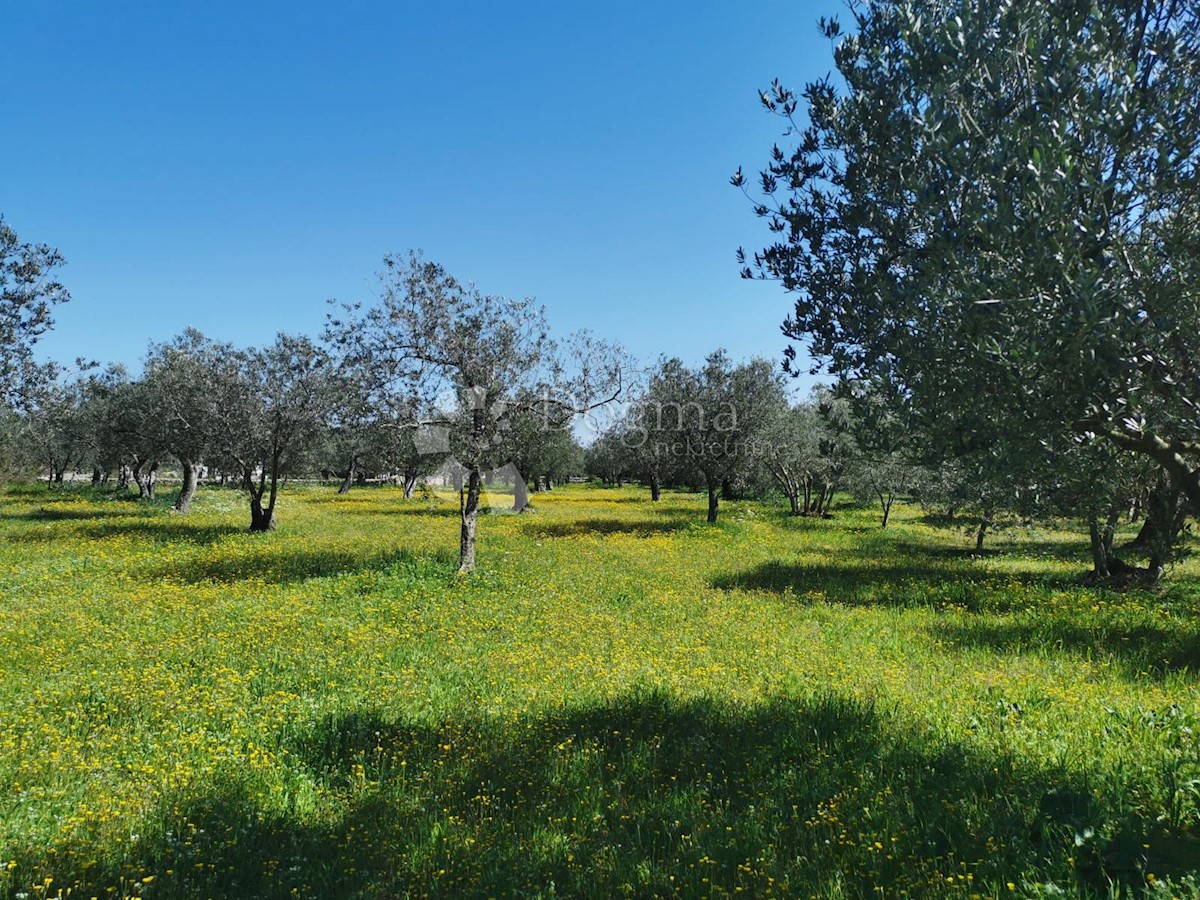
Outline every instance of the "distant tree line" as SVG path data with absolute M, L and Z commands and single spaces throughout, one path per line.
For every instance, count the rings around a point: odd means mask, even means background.
M 611 484 L 634 482 L 645 485 L 653 502 L 668 488 L 707 493 L 709 522 L 717 522 L 722 499 L 783 496 L 791 515 L 828 518 L 834 514 L 835 494 L 878 505 L 880 526 L 887 529 L 895 501 L 903 497 L 920 503 L 933 518 L 971 527 L 976 551 L 983 552 L 987 535 L 1000 526 L 1074 520 L 1102 547 L 1092 563 L 1098 576 L 1106 560 L 1116 559 L 1115 531 L 1122 522 L 1142 522 L 1138 536 L 1127 548 L 1147 552 L 1156 568 L 1166 566 L 1184 534 L 1183 506 L 1172 503 L 1168 482 L 1152 462 L 1132 456 L 1113 456 L 1106 469 L 1112 494 L 1098 494 L 1085 447 L 1072 443 L 1070 453 L 1004 457 L 981 454 L 943 455 L 926 430 L 916 427 L 883 381 L 847 380 L 814 388 L 807 398 L 791 400 L 786 377 L 763 359 L 736 365 L 720 350 L 694 370 L 677 359 L 662 359 L 631 391 L 620 414 L 587 449 L 589 475 Z M 1114 494 L 1125 500 L 1118 510 L 1109 505 Z M 1100 509 L 1106 511 L 1098 536 L 1096 520 Z
M 895 431 L 863 412 L 877 399 L 861 385 L 817 386 L 805 400 L 791 400 L 785 375 L 762 358 L 735 365 L 724 351 L 716 351 L 697 369 L 688 368 L 678 359 L 661 359 L 629 396 L 622 415 L 608 426 L 588 449 L 588 473 L 611 484 L 634 480 L 648 486 L 652 501 L 659 501 L 664 486 L 707 492 L 709 523 L 718 521 L 721 499 L 783 495 L 793 516 L 831 517 L 835 494 L 846 491 L 862 499 L 880 503 L 881 525 L 886 528 L 894 500 L 903 495 L 920 494 L 930 479 L 913 455 L 897 444 Z
M 462 491 L 460 565 L 467 572 L 475 565 L 477 519 L 485 480 L 501 466 L 513 477 L 516 511 L 529 506 L 529 489 L 543 490 L 582 469 L 582 451 L 571 432 L 574 418 L 620 396 L 622 363 L 620 350 L 580 333 L 561 343 L 551 338 L 544 312 L 534 301 L 485 295 L 415 253 L 386 257 L 376 306 L 339 305 L 319 339 L 280 333 L 268 346 L 241 349 L 189 329 L 168 342 L 151 344 L 141 374 L 134 378 L 121 366 L 33 364 L 31 347 L 50 324 L 50 306 L 69 299 L 64 289 L 45 275 L 62 260 L 55 250 L 20 243 L 0 219 L 0 339 L 4 345 L 0 447 L 7 470 L 41 471 L 51 484 L 61 484 L 73 473 L 90 472 L 91 481 L 154 499 L 164 467 L 177 468 L 181 478 L 173 509 L 187 514 L 202 478 L 236 487 L 245 493 L 251 532 L 274 530 L 280 489 L 287 478 L 310 474 L 338 480 L 341 493 L 370 476 L 394 478 L 411 498 L 419 479 L 440 470 Z

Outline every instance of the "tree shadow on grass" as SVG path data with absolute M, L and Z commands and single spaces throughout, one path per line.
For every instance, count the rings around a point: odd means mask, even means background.
M 1044 611 L 1034 616 L 1023 616 L 1017 621 L 938 622 L 929 629 L 935 638 L 968 647 L 979 647 L 1005 652 L 1067 652 L 1095 660 L 1114 660 L 1132 677 L 1163 676 L 1179 671 L 1200 672 L 1200 629 L 1194 617 L 1186 623 L 1174 622 L 1133 624 L 1105 620 L 1099 615 L 1091 621 L 1083 620 L 1079 610 L 1060 613 Z
M 1073 563 L 1077 564 L 1081 573 L 1086 572 L 1092 564 L 1090 544 L 1086 537 L 1075 539 L 1046 539 L 1013 537 L 1011 538 L 998 538 L 987 548 L 995 551 L 997 556 L 1017 556 L 1023 559 L 1046 559 Z
M 442 517 L 458 519 L 461 514 L 457 505 L 448 502 L 434 505 L 426 501 L 404 501 L 409 505 L 390 505 L 379 508 L 356 510 L 354 514 L 359 515 L 388 518 L 398 516 Z
M 18 513 L 0 512 L 0 522 L 20 522 L 43 523 L 83 521 L 115 518 L 135 518 L 138 514 L 129 512 L 124 509 L 90 509 L 58 508 L 42 506 L 31 511 Z
M 255 581 L 282 585 L 295 584 L 315 579 L 347 576 L 367 572 L 402 574 L 416 578 L 450 576 L 457 564 L 457 558 L 446 552 L 419 555 L 400 548 L 368 549 L 302 549 L 282 544 L 262 545 L 249 553 L 213 554 L 199 559 L 188 559 L 146 569 L 142 574 L 147 580 L 180 582 L 189 584 Z
M 1112 882 L 1135 891 L 1147 872 L 1173 877 L 1197 868 L 1197 837 L 1133 811 L 1126 799 L 1097 792 L 1057 771 L 1032 771 L 1006 756 L 983 756 L 968 747 L 910 731 L 869 705 L 832 696 L 751 707 L 680 701 L 654 694 L 633 695 L 594 707 L 507 719 L 404 722 L 374 707 L 295 724 L 279 735 L 278 753 L 291 762 L 285 781 L 294 802 L 269 804 L 260 788 L 243 775 L 165 801 L 137 842 L 115 847 L 77 845 L 17 853 L 16 883 L 40 883 L 46 875 L 84 897 L 151 883 L 158 897 L 210 896 L 303 897 L 448 896 L 548 896 L 549 886 L 565 896 L 763 894 L 940 895 L 954 889 L 997 897 L 1008 883 L 1056 882 L 1069 893 L 1104 894 Z
M 232 525 L 201 524 L 183 517 L 171 515 L 110 514 L 63 517 L 62 521 L 70 523 L 52 529 L 29 527 L 13 532 L 14 540 L 44 543 L 53 543 L 69 539 L 99 540 L 129 538 L 141 542 L 159 544 L 188 543 L 198 545 L 209 545 L 229 536 L 247 533 L 245 528 Z
M 133 537 L 142 540 L 165 544 L 182 542 L 207 546 L 230 536 L 246 534 L 246 527 L 229 524 L 201 524 L 181 516 L 166 515 L 155 517 L 142 517 L 84 526 L 75 530 L 83 537 L 94 539 L 103 539 L 109 537 Z
M 449 503 L 434 506 L 424 503 L 409 507 L 393 507 L 377 509 L 356 510 L 354 514 L 358 516 L 368 516 L 386 519 L 397 517 L 415 517 L 441 519 L 451 519 L 457 522 L 460 518 L 461 514 L 457 504 Z M 491 505 L 481 504 L 479 512 L 482 517 L 515 514 L 511 507 L 511 500 Z
M 652 520 L 630 521 L 595 517 L 597 518 L 578 519 L 567 522 L 541 522 L 533 519 L 526 530 L 533 534 L 548 538 L 570 537 L 590 535 L 605 535 L 624 534 L 640 537 L 647 537 L 675 532 L 686 528 L 699 521 L 695 515 L 658 518 Z
M 1021 528 L 1008 528 L 987 536 L 982 554 L 975 553 L 973 534 L 962 532 L 962 542 L 956 546 L 935 545 L 917 542 L 899 541 L 895 545 L 901 552 L 930 555 L 943 555 L 947 557 L 969 557 L 979 555 L 986 557 L 1018 557 L 1026 560 L 1047 559 L 1078 564 L 1082 573 L 1091 567 L 1091 551 L 1088 538 L 1084 533 L 1074 537 L 1042 538 Z M 1136 533 L 1132 528 L 1117 533 L 1116 552 L 1120 558 L 1144 559 L 1148 553 L 1145 548 L 1127 546 Z
M 1024 560 L 1046 559 L 1078 563 L 1081 577 L 1091 564 L 1090 549 L 1087 540 L 1017 540 L 1009 538 L 996 540 L 986 543 L 982 551 L 977 551 L 972 540 L 970 544 L 947 545 L 900 540 L 893 544 L 894 552 L 910 557 L 932 560 L 960 560 L 999 559 L 1014 557 Z
M 949 530 L 965 530 L 979 527 L 979 517 L 964 513 L 948 514 L 944 512 L 938 512 L 926 510 L 916 517 L 916 521 L 933 528 Z
M 532 497 L 546 497 L 565 504 L 642 504 L 650 502 L 650 485 L 636 482 L 624 482 L 620 488 L 610 484 L 573 485 L 569 491 L 563 491 L 560 486 L 549 491 L 533 492 Z M 665 499 L 675 496 L 686 497 L 697 497 L 697 492 L 684 489 L 663 487 L 660 495 Z M 618 491 L 631 490 L 638 491 L 633 495 L 616 495 Z
M 752 590 L 773 592 L 796 598 L 859 606 L 956 608 L 976 612 L 1000 612 L 1026 608 L 1036 594 L 1077 582 L 1037 575 L 1028 577 L 918 559 L 908 562 L 876 562 L 853 555 L 845 563 L 793 564 L 769 561 L 747 571 L 719 576 L 709 581 L 713 587 L 723 590 Z M 1013 582 L 1026 585 L 1027 589 L 1018 595 L 1013 592 Z

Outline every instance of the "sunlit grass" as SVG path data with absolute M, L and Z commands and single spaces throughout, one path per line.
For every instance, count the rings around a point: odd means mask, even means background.
M 1152 891 L 1193 896 L 1200 863 L 1200 570 L 1194 562 L 1177 569 L 1164 593 L 1114 593 L 1083 586 L 1087 541 L 1050 529 L 1002 534 L 979 560 L 965 531 L 929 526 L 916 508 L 898 509 L 885 533 L 870 510 L 842 509 L 833 521 L 790 519 L 772 505 L 727 503 L 717 527 L 704 524 L 704 497 L 670 493 L 653 506 L 642 491 L 575 486 L 535 497 L 535 513 L 483 518 L 478 573 L 456 578 L 457 504 L 451 496 L 405 501 L 398 490 L 306 488 L 285 493 L 278 532 L 249 536 L 238 493 L 202 490 L 191 516 L 100 497 L 22 487 L 0 498 L 0 893 L 73 896 L 686 895 L 1032 895 Z

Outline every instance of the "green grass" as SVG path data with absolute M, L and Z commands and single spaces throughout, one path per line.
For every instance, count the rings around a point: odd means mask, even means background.
M 720 525 L 705 525 L 703 497 L 574 486 L 536 497 L 532 515 L 491 514 L 481 522 L 481 569 L 467 580 L 454 576 L 458 509 L 453 497 L 405 501 L 395 489 L 294 489 L 283 496 L 277 533 L 246 535 L 242 498 L 232 491 L 202 490 L 192 514 L 37 485 L 0 494 L 0 895 L 98 897 L 643 896 L 1200 896 L 1200 565 L 1181 565 L 1162 592 L 1115 593 L 1083 585 L 1087 542 L 1069 531 L 1005 532 L 976 560 L 966 531 L 930 525 L 916 508 L 898 508 L 884 533 L 873 510 L 843 507 L 833 521 L 791 519 L 773 505 L 725 503 Z

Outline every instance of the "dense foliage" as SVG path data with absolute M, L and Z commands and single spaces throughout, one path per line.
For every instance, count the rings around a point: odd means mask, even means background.
M 1047 507 L 1062 504 L 1071 483 L 1089 480 L 1103 510 L 1072 509 L 1102 523 L 1141 490 L 1111 477 L 1120 465 L 1113 454 L 1138 454 L 1162 468 L 1169 492 L 1200 512 L 1200 296 L 1196 289 L 1200 176 L 1200 14 L 1193 2 L 1072 0 L 1047 6 L 995 0 L 973 3 L 869 1 L 851 5 L 854 28 L 844 36 L 836 21 L 822 23 L 834 46 L 837 77 L 810 84 L 798 94 L 777 83 L 761 95 L 765 106 L 789 121 L 790 146 L 774 148 L 753 203 L 777 238 L 746 265 L 745 276 L 779 279 L 796 301 L 785 329 L 837 375 L 886 383 L 930 454 L 965 461 L 977 479 L 1006 481 L 1017 468 Z M 1169 497 L 1161 530 L 1177 533 L 1180 503 Z M 1151 577 L 1159 575 L 1166 556 L 1151 561 Z
M 52 324 L 52 307 L 70 300 L 70 295 L 66 287 L 54 278 L 54 270 L 64 264 L 64 258 L 59 251 L 47 245 L 22 242 L 16 232 L 0 214 L 0 401 L 8 401 L 21 394 L 31 380 L 36 381 L 40 368 L 31 357 L 31 347 Z

